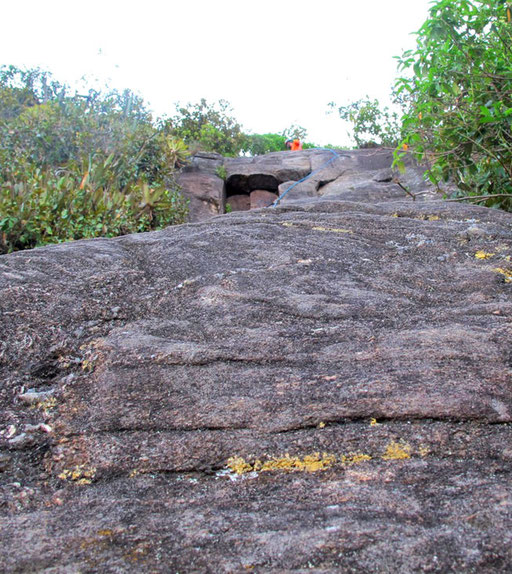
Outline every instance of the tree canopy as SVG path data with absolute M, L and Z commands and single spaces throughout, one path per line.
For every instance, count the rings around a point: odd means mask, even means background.
M 440 0 L 431 5 L 429 18 L 418 31 L 416 49 L 405 52 L 398 60 L 402 75 L 397 81 L 397 93 L 404 99 L 406 106 L 402 127 L 405 143 L 419 159 L 429 162 L 431 180 L 437 183 L 451 179 L 458 185 L 460 195 L 469 196 L 492 207 L 512 208 L 512 7 L 506 0 L 457 0 Z

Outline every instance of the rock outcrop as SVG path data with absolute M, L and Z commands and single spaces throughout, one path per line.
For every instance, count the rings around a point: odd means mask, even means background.
M 0 354 L 0 469 L 2 496 L 0 535 L 3 572 L 505 572 L 512 569 L 512 397 L 511 328 L 512 251 L 511 216 L 503 212 L 439 200 L 412 167 L 400 183 L 418 197 L 415 202 L 393 181 L 388 152 L 369 150 L 345 155 L 277 208 L 242 211 L 152 233 L 69 243 L 0 257 L 0 303 L 2 310 Z M 327 159 L 303 152 L 280 164 L 276 153 L 253 161 L 221 160 L 227 174 L 222 194 L 252 198 L 251 191 L 273 193 L 285 182 L 296 181 Z
M 286 152 L 251 158 L 224 158 L 218 154 L 210 153 L 200 153 L 193 157 L 190 163 L 177 178 L 184 195 L 189 201 L 189 221 L 193 222 L 206 220 L 216 215 L 231 211 L 243 211 L 267 206 L 278 198 L 278 185 L 286 178 L 295 177 L 299 179 L 311 171 L 311 162 L 306 154 L 291 154 Z
M 278 152 L 256 157 L 226 158 L 214 153 L 201 153 L 196 155 L 178 178 L 183 193 L 190 203 L 189 222 L 204 221 L 227 211 L 242 211 L 269 206 L 279 198 L 288 203 L 307 198 L 327 197 L 358 201 L 403 198 L 405 193 L 401 183 L 409 193 L 422 193 L 429 189 L 423 178 L 423 169 L 407 161 L 408 168 L 405 175 L 391 169 L 393 154 L 391 150 L 374 150 L 333 151 L 325 149 L 314 149 L 297 152 Z M 382 185 L 368 187 L 370 179 Z

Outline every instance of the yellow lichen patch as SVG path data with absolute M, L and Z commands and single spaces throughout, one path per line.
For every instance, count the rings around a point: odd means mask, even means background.
M 103 358 L 103 354 L 100 350 L 101 344 L 101 340 L 94 340 L 89 343 L 82 345 L 80 348 L 83 354 L 83 358 L 81 364 L 81 366 L 84 371 L 91 372 L 94 370 L 99 360 Z
M 245 461 L 242 457 L 235 456 L 228 459 L 227 464 L 228 468 L 232 471 L 240 475 L 246 473 L 253 471 L 253 466 Z
M 136 562 L 144 559 L 148 553 L 150 549 L 150 544 L 147 542 L 141 542 L 132 549 L 126 552 L 123 556 L 124 559 L 132 562 Z
M 89 360 L 88 359 L 84 359 L 82 362 L 82 369 L 85 371 L 92 371 L 94 367 L 93 363 Z
M 505 280 L 505 283 L 511 283 L 512 281 L 512 270 L 503 268 L 496 268 L 492 270 L 504 276 Z
M 66 469 L 57 476 L 62 480 L 67 480 L 75 482 L 77 484 L 83 485 L 90 484 L 95 476 L 96 472 L 96 468 L 90 467 L 85 466 L 87 465 L 78 465 L 71 469 Z
M 238 474 L 243 474 L 251 472 L 290 471 L 298 471 L 315 472 L 320 470 L 324 470 L 332 466 L 336 461 L 335 456 L 327 453 L 313 453 L 302 458 L 298 457 L 293 457 L 287 454 L 283 457 L 272 457 L 265 461 L 257 460 L 252 464 L 240 457 L 232 457 L 226 462 L 229 469 Z
M 360 464 L 367 461 L 371 460 L 372 456 L 359 452 L 352 452 L 346 455 L 342 455 L 341 460 L 341 464 L 351 466 L 353 465 Z
M 421 221 L 439 221 L 441 218 L 437 215 L 433 215 L 421 214 L 418 216 L 414 218 Z
M 50 397 L 46 399 L 31 406 L 33 407 L 30 408 L 36 408 L 43 411 L 46 414 L 57 406 L 57 399 L 54 397 Z
M 321 429 L 325 428 L 326 424 L 324 422 L 320 422 L 317 426 L 320 430 Z
M 410 458 L 412 450 L 411 446 L 404 442 L 398 442 L 392 441 L 386 446 L 386 450 L 381 458 L 385 460 L 397 460 Z
M 321 454 L 319 453 L 314 453 L 311 455 L 307 455 L 302 459 L 299 457 L 291 457 L 287 454 L 281 458 L 273 458 L 263 463 L 260 470 L 263 471 L 286 470 L 297 470 L 301 471 L 314 472 L 319 470 L 323 470 L 330 467 L 336 460 L 334 456 L 326 453 Z
M 420 446 L 418 451 L 420 455 L 420 456 L 424 457 L 428 455 L 430 453 L 430 449 L 426 446 L 422 445 L 423 446 Z
M 480 250 L 475 253 L 475 258 L 480 259 L 488 259 L 494 256 L 496 254 L 492 253 L 491 253 Z
M 318 226 L 314 226 L 316 227 L 312 227 L 312 230 L 336 233 L 342 233 L 351 234 L 354 232 L 352 231 L 347 229 L 337 228 L 329 228 Z

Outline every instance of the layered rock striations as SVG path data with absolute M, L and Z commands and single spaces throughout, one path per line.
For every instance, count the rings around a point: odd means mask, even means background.
M 1 407 L 0 470 L 2 497 L 0 529 L 2 572 L 500 572 L 512 569 L 512 384 L 511 343 L 512 235 L 510 214 L 439 200 L 412 167 L 400 182 L 418 197 L 414 202 L 394 180 L 386 151 L 365 150 L 342 155 L 329 170 L 275 208 L 241 211 L 151 233 L 70 243 L 0 257 L 1 341 L 0 345 Z M 236 189 L 253 201 L 251 193 L 305 177 L 316 155 L 301 153 L 253 159 L 234 167 L 241 160 L 222 160 L 227 173 L 221 194 Z

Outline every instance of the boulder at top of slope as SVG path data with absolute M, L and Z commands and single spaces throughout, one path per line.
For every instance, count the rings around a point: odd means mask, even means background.
M 226 199 L 226 205 L 229 205 L 231 211 L 247 211 L 251 209 L 251 200 L 249 194 L 240 194 L 236 195 L 232 195 Z
M 180 174 L 177 179 L 178 186 L 180 185 L 182 194 L 189 202 L 189 210 L 188 221 L 202 221 L 224 212 L 225 194 L 225 185 L 223 180 L 213 173 L 198 171 L 187 171 Z
M 286 181 L 280 185 L 278 189 L 279 193 L 279 198 L 284 202 L 288 202 L 299 201 L 305 198 L 310 198 L 317 197 L 317 193 L 315 188 L 315 184 L 307 181 L 299 183 L 295 181 Z
M 392 169 L 393 155 L 392 150 L 377 148 L 370 149 L 346 150 L 312 149 L 294 152 L 275 152 L 262 156 L 230 158 L 223 158 L 217 154 L 200 154 L 194 157 L 191 163 L 180 177 L 180 181 L 196 181 L 183 187 L 185 195 L 191 199 L 190 221 L 202 220 L 224 212 L 224 191 L 211 193 L 208 188 L 213 180 L 205 179 L 206 185 L 204 194 L 199 188 L 201 180 L 188 179 L 187 173 L 207 174 L 214 179 L 220 167 L 225 169 L 225 196 L 229 203 L 232 196 L 249 195 L 252 191 L 259 190 L 281 194 L 289 187 L 288 182 L 299 182 L 282 201 L 290 203 L 303 199 L 326 196 L 343 198 L 347 200 L 376 202 L 405 196 L 404 190 L 389 180 Z M 419 192 L 423 193 L 432 189 L 423 177 L 424 169 L 416 165 L 410 156 L 406 156 L 404 162 L 407 168 L 405 173 L 397 174 L 401 183 L 414 194 Z M 241 200 L 240 208 L 244 210 L 247 200 Z M 230 202 L 238 206 L 239 199 Z
M 217 169 L 224 165 L 224 158 L 221 154 L 213 152 L 198 152 L 192 156 L 189 163 L 183 168 L 183 172 L 192 171 L 198 171 L 210 173 L 215 173 Z
M 271 205 L 278 197 L 277 193 L 275 193 L 265 190 L 253 190 L 250 195 L 250 209 L 254 209 L 267 207 Z
M 392 182 L 393 179 L 395 175 L 392 169 L 390 168 L 385 168 L 383 169 L 378 171 L 373 178 L 373 182 L 374 181 L 382 183 L 387 183 Z
M 304 152 L 277 152 L 261 156 L 257 156 L 250 158 L 225 158 L 224 166 L 226 168 L 228 180 L 232 175 L 243 175 L 248 177 L 252 175 L 264 174 L 273 176 L 281 182 L 292 179 L 300 179 L 310 173 L 311 169 L 309 154 Z

